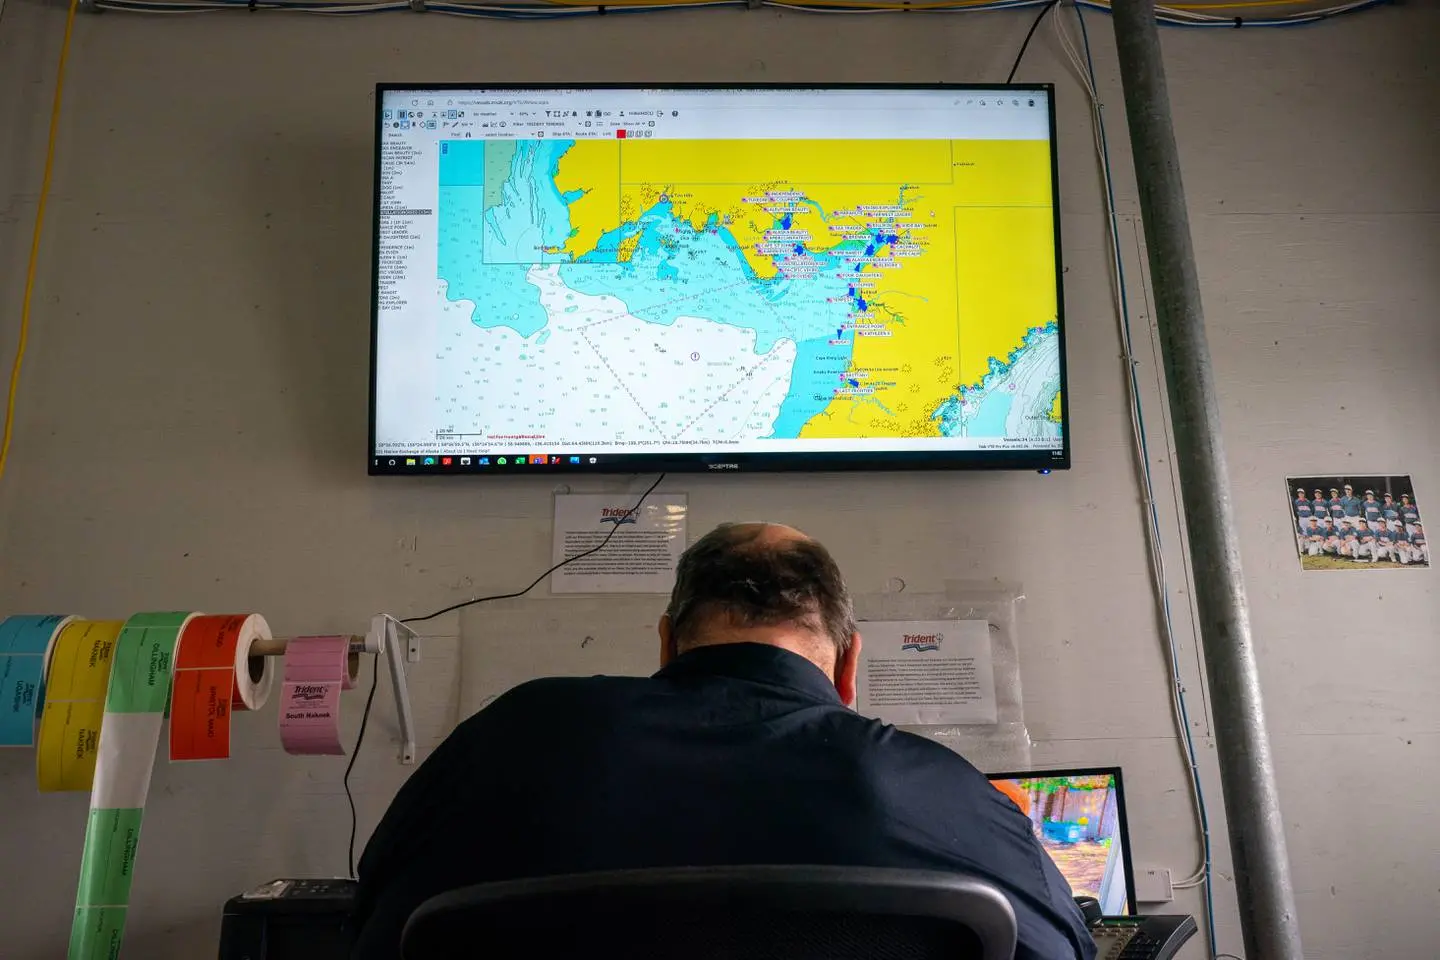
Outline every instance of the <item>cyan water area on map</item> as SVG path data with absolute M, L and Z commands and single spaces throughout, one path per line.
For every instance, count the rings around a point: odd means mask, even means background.
M 484 327 L 508 326 L 527 338 L 542 330 L 548 321 L 542 308 L 538 289 L 524 280 L 529 264 L 521 262 L 486 264 L 484 143 L 480 141 L 441 141 L 438 174 L 438 202 L 437 273 L 448 282 L 448 300 L 470 300 L 477 304 L 471 320 Z
M 835 251 L 809 255 L 816 272 L 804 279 L 789 279 L 781 273 L 766 279 L 756 275 L 730 231 L 712 219 L 701 230 L 676 217 L 671 203 L 661 200 L 634 221 L 602 236 L 594 250 L 559 269 L 566 285 L 584 294 L 617 296 L 641 320 L 670 326 L 681 316 L 701 317 L 755 331 L 757 354 L 769 353 L 780 339 L 791 339 L 797 348 L 790 386 L 774 424 L 772 437 L 797 437 L 801 429 L 830 403 L 842 374 L 849 370 L 855 335 L 846 325 L 851 309 L 845 294 L 850 284 L 838 275 L 850 267 Z M 617 262 L 620 243 L 637 234 L 639 238 L 627 262 Z
M 675 216 L 670 202 L 659 202 L 636 219 L 602 235 L 592 251 L 569 263 L 564 255 L 537 253 L 537 245 L 560 249 L 571 234 L 568 206 L 579 193 L 562 194 L 554 184 L 559 161 L 574 141 L 516 141 L 500 204 L 486 205 L 485 141 L 442 141 L 439 171 L 438 273 L 448 282 L 448 299 L 474 301 L 473 323 L 485 328 L 506 326 L 527 338 L 543 331 L 548 321 L 536 289 L 524 276 L 534 263 L 560 262 L 563 283 L 582 294 L 619 298 L 638 319 L 668 326 L 681 316 L 701 317 L 755 331 L 757 355 L 768 353 L 780 339 L 793 339 L 797 353 L 789 391 L 779 410 L 772 437 L 793 437 L 830 402 L 841 373 L 849 369 L 855 334 L 845 325 L 851 309 L 843 272 L 853 269 L 840 248 L 811 256 L 815 273 L 802 280 L 757 277 L 730 231 L 712 221 L 701 230 Z M 639 235 L 628 261 L 617 260 L 622 241 Z
M 572 233 L 568 207 L 582 192 L 562 193 L 555 183 L 559 162 L 574 140 L 491 142 L 497 167 L 488 174 L 506 178 L 487 190 L 486 141 L 442 141 L 439 165 L 438 274 L 448 282 L 447 299 L 475 302 L 471 321 L 482 328 L 509 327 L 523 337 L 549 338 L 538 288 L 526 280 L 526 273 L 536 263 L 560 263 L 560 277 L 569 288 L 587 295 L 616 297 L 640 320 L 669 326 L 682 316 L 698 317 L 755 331 L 757 354 L 767 354 L 781 338 L 794 341 L 797 353 L 789 391 L 782 404 L 771 437 L 792 438 L 830 403 L 843 373 L 850 369 L 855 333 L 846 323 L 860 298 L 850 280 L 857 271 L 854 257 L 874 255 L 875 247 L 848 241 L 819 254 L 798 246 L 785 257 L 792 272 L 806 259 L 804 277 L 757 277 L 731 232 L 713 217 L 701 230 L 677 216 L 664 197 L 638 217 L 601 236 L 593 250 L 573 260 L 560 251 Z M 987 404 L 966 431 L 974 435 L 1003 435 L 1009 396 L 991 410 Z M 944 433 L 959 432 L 959 399 L 953 399 L 934 414 Z M 1014 353 L 1004 362 L 992 359 L 989 380 L 1009 369 Z M 634 248 L 625 263 L 618 260 L 622 243 L 635 237 Z M 1031 331 L 1032 336 L 1054 331 L 1051 327 Z M 997 425 L 992 434 L 981 423 Z M 1031 345 L 1031 335 L 1016 352 Z

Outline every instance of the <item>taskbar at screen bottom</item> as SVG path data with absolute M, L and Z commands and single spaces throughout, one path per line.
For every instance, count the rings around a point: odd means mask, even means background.
M 704 454 L 613 454 L 538 453 L 494 455 L 418 454 L 371 456 L 368 473 L 374 476 L 449 475 L 523 475 L 541 473 L 736 473 L 935 470 L 1034 470 L 1045 472 L 1070 468 L 1068 448 L 1003 448 L 994 450 L 797 453 Z

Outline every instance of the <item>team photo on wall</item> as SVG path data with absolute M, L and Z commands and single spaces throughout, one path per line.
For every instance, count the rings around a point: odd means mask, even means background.
M 1430 553 L 1420 508 L 1410 476 L 1371 475 L 1338 477 L 1301 477 L 1288 479 L 1292 528 L 1302 568 L 1308 570 L 1397 568 L 1429 565 Z

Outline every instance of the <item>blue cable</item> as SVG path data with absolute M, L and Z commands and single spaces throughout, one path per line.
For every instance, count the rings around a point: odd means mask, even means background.
M 1101 148 L 1101 157 L 1107 192 L 1107 201 L 1115 262 L 1127 367 L 1135 400 L 1142 470 L 1155 549 L 1163 555 L 1163 544 L 1155 496 L 1138 376 L 1133 358 L 1133 342 L 1123 263 L 1119 247 L 1118 215 L 1115 207 L 1112 169 L 1102 105 L 1096 96 L 1096 120 Z M 1213 958 L 1217 950 L 1213 903 L 1211 842 L 1207 811 L 1193 737 L 1191 731 L 1185 689 L 1179 671 L 1179 660 L 1168 588 L 1162 576 L 1160 593 L 1172 671 L 1171 682 L 1175 684 L 1185 745 L 1196 793 L 1196 804 L 1202 839 L 1205 909 L 1210 951 Z M 1082 46 L 1091 87 L 1099 91 L 1091 48 L 1080 2 L 1072 0 L 1082 39 Z
M 1167 18 L 1165 12 L 1160 10 L 1157 20 L 1162 25 L 1186 28 L 1212 28 L 1229 29 L 1259 27 L 1292 27 L 1318 23 L 1335 17 L 1358 12 L 1389 3 L 1394 0 L 1365 0 L 1357 6 L 1334 13 L 1308 15 L 1302 11 L 1290 18 L 1270 18 L 1252 19 L 1237 17 L 1231 19 L 1204 21 L 1193 21 Z M 1071 0 L 1079 16 L 1079 7 L 1084 6 L 1100 12 L 1109 13 L 1111 8 L 1094 0 Z
M 544 20 L 626 13 L 654 13 L 684 9 L 741 5 L 745 0 L 715 0 L 709 3 L 682 3 L 628 7 L 622 0 L 617 4 L 568 9 L 539 2 L 494 4 L 498 9 L 483 10 L 461 4 L 429 4 L 428 9 L 449 14 L 499 20 Z M 389 3 L 377 8 L 358 10 L 346 9 L 344 5 L 317 5 L 300 0 L 259 0 L 252 6 L 249 0 L 215 0 L 209 3 L 168 3 L 151 0 L 97 0 L 96 7 L 124 12 L 202 12 L 227 9 L 246 10 L 268 10 L 354 16 L 396 12 L 413 12 L 409 3 Z M 1307 25 L 1388 4 L 1395 0 L 1362 0 L 1357 6 L 1332 13 L 1308 15 L 1302 13 L 1290 18 L 1233 19 L 1206 21 L 1181 20 L 1160 11 L 1157 20 L 1161 25 L 1187 28 L 1290 27 Z M 1035 7 L 1051 0 L 1001 0 L 972 7 L 954 8 L 905 8 L 900 6 L 840 8 L 781 0 L 776 0 L 776 5 L 798 12 L 831 13 L 837 12 L 964 13 Z M 1081 6 L 1103 13 L 1110 13 L 1109 6 L 1093 0 L 1071 0 L 1078 17 Z

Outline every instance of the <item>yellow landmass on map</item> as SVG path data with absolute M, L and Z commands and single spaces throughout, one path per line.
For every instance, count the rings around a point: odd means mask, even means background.
M 960 207 L 955 210 L 956 286 L 965 293 L 957 316 L 959 333 L 964 348 L 959 372 L 962 383 L 975 384 L 986 374 L 991 356 L 1003 360 L 1020 345 L 1027 331 L 1055 321 L 1057 315 L 1053 211 L 1047 207 Z
M 870 313 L 855 322 L 882 328 L 888 336 L 856 336 L 851 367 L 868 396 L 840 394 L 800 432 L 803 437 L 924 436 L 940 432 L 931 415 L 940 403 L 986 376 L 991 357 L 1004 361 L 1022 344 L 1027 331 L 1056 320 L 1051 146 L 1045 141 L 686 141 L 682 140 L 579 141 L 560 161 L 558 189 L 586 191 L 569 209 L 574 232 L 565 248 L 574 257 L 591 251 L 600 237 L 664 200 L 695 230 L 716 222 L 731 233 L 757 276 L 771 278 L 778 270 L 775 252 L 763 248 L 787 212 L 794 239 L 818 254 L 885 220 L 887 207 L 906 255 L 897 255 L 893 266 L 868 267 L 855 276 Z M 633 240 L 618 252 L 623 261 L 634 248 Z
M 976 386 L 988 371 L 991 356 L 1003 360 L 1021 345 L 1027 332 L 1056 318 L 1054 228 L 1049 186 L 1050 144 L 1038 141 L 968 141 L 955 143 L 955 182 L 943 188 L 926 186 L 914 208 L 918 221 L 935 213 L 936 228 L 923 234 L 929 240 L 925 253 L 888 272 L 867 298 L 904 316 L 904 324 L 892 325 L 890 337 L 856 336 L 852 365 L 862 386 L 876 388 L 867 396 L 840 395 L 801 431 L 801 437 L 927 436 L 939 434 L 939 423 L 930 415 L 961 386 Z
M 793 205 L 791 230 L 810 252 L 823 253 L 854 235 L 849 228 L 864 227 L 857 217 L 834 218 L 836 211 L 852 210 L 861 205 L 895 204 L 901 187 L 898 181 L 883 185 L 818 185 L 798 181 L 743 184 L 705 184 L 677 181 L 660 184 L 622 184 L 622 207 L 647 211 L 663 199 L 671 203 L 676 217 L 689 223 L 694 230 L 704 229 L 712 218 L 731 233 L 751 270 L 761 279 L 772 278 L 779 270 L 776 259 L 760 246 L 776 227 L 777 215 L 769 210 L 783 210 L 786 205 L 776 201 L 764 204 L 743 200 L 767 195 L 767 191 L 791 191 L 805 196 L 807 202 Z M 916 235 L 924 237 L 934 233 L 942 221 L 931 217 Z M 917 187 L 912 193 L 922 207 L 931 187 Z
M 949 192 L 954 149 L 949 141 L 877 140 L 631 140 L 579 141 L 561 160 L 556 186 L 563 192 L 586 188 L 604 178 L 618 178 L 619 203 L 632 218 L 664 198 L 672 203 L 676 215 L 700 230 L 713 216 L 732 233 L 757 276 L 767 279 L 776 273 L 774 260 L 754 248 L 776 224 L 765 204 L 753 202 L 775 190 L 801 191 L 829 211 L 864 203 L 895 203 L 901 182 L 921 186 L 933 183 Z M 574 233 L 564 249 L 574 257 L 590 252 L 600 236 L 626 220 L 615 218 L 616 196 L 596 190 L 569 207 Z M 810 229 L 815 251 L 824 250 L 842 240 L 844 235 L 831 233 L 814 211 L 796 213 L 795 229 Z
M 684 182 L 733 186 L 755 182 L 777 181 L 813 184 L 871 184 L 893 186 L 900 182 L 949 184 L 951 180 L 952 143 L 941 140 L 622 140 L 622 182 L 663 184 L 683 172 Z
M 564 246 L 564 251 L 574 257 L 593 250 L 603 234 L 624 222 L 620 204 L 620 161 L 619 140 L 582 140 L 577 142 L 559 159 L 555 178 L 556 187 L 562 194 L 580 190 L 583 195 L 569 204 L 572 233 Z

